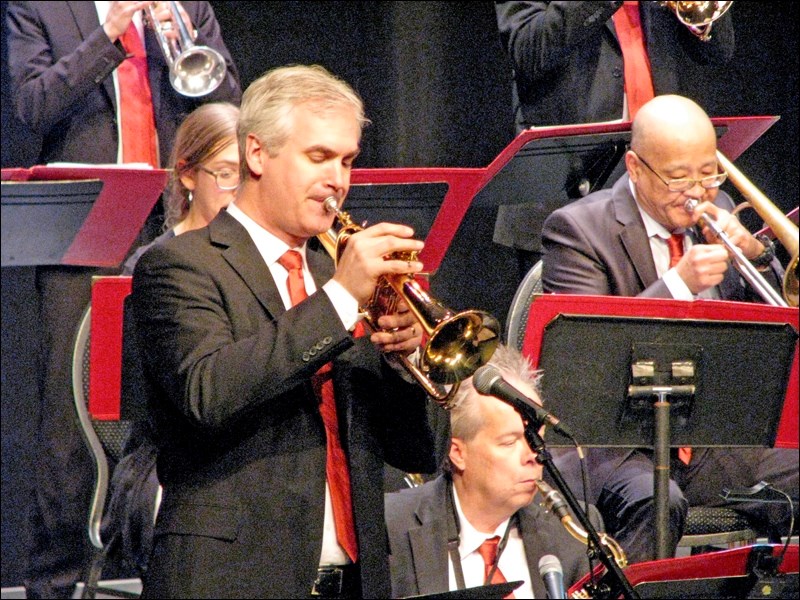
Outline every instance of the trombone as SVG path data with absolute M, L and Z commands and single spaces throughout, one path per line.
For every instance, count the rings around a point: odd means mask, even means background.
M 169 69 L 169 79 L 172 86 L 178 93 L 188 97 L 198 97 L 207 95 L 217 89 L 225 77 L 227 68 L 224 57 L 217 51 L 209 47 L 195 44 L 180 14 L 177 2 L 171 0 L 168 4 L 172 15 L 172 21 L 159 21 L 156 15 L 155 2 L 149 4 L 147 9 L 150 23 L 155 33 Z M 169 39 L 164 33 L 171 30 L 173 21 L 177 30 L 177 39 Z
M 748 282 L 768 304 L 781 307 L 798 306 L 798 228 L 718 150 L 717 158 L 730 180 L 769 227 L 792 257 L 783 278 L 783 297 L 778 293 L 735 245 L 710 215 L 703 215 L 699 223 L 707 225 L 731 254 L 734 265 Z M 686 210 L 691 213 L 699 202 L 694 199 L 688 199 L 685 204 Z

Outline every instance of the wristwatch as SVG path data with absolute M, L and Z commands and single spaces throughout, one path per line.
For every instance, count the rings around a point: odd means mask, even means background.
M 758 256 L 750 260 L 750 263 L 759 270 L 766 270 L 770 265 L 775 256 L 775 249 L 773 241 L 766 234 L 759 234 L 754 237 L 764 246 L 764 251 Z

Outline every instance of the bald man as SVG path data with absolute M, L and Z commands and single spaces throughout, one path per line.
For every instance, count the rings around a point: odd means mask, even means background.
M 631 149 L 625 154 L 626 173 L 610 189 L 599 191 L 550 214 L 543 227 L 543 284 L 545 291 L 568 294 L 631 296 L 693 300 L 698 297 L 744 301 L 761 301 L 730 264 L 728 252 L 705 227 L 698 231 L 697 222 L 702 214 L 711 215 L 745 256 L 776 288 L 782 271 L 769 241 L 752 236 L 731 212 L 733 201 L 718 188 L 727 178 L 716 161 L 716 134 L 708 116 L 698 105 L 683 96 L 658 96 L 643 106 L 633 122 Z M 748 487 L 764 480 L 798 498 L 798 455 L 796 451 L 749 449 L 695 449 L 687 465 L 673 452 L 671 464 L 669 537 L 673 552 L 680 538 L 688 505 L 719 505 L 722 487 Z M 587 456 L 591 485 L 589 500 L 599 508 L 609 533 L 623 545 L 632 563 L 655 558 L 652 452 L 644 450 L 592 449 Z M 747 512 L 765 535 L 774 539 L 787 530 L 788 511 L 777 505 L 766 507 L 737 504 L 733 508 Z M 571 482 L 581 488 L 574 452 L 564 452 L 557 461 Z M 675 234 L 686 234 L 676 241 L 684 256 L 672 267 L 669 239 Z M 693 213 L 688 212 L 684 206 L 691 198 L 699 203 Z

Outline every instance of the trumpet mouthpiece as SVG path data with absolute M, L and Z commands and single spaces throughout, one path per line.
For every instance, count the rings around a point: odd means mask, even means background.
M 690 199 L 687 199 L 684 205 L 686 211 L 690 213 L 693 213 L 696 207 L 699 203 L 697 199 L 692 198 L 688 198 Z
M 323 205 L 326 211 L 335 214 L 339 212 L 337 200 L 335 196 L 329 196 L 323 201 Z

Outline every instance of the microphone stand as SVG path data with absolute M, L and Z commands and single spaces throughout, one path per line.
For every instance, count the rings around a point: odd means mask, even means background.
M 558 469 L 553 462 L 551 455 L 538 431 L 540 425 L 532 409 L 526 405 L 508 402 L 521 416 L 524 423 L 526 440 L 531 448 L 537 455 L 537 461 L 544 466 L 581 525 L 586 532 L 595 552 L 596 556 L 607 569 L 608 575 L 612 578 L 611 593 L 608 597 L 616 598 L 620 592 L 628 599 L 636 599 L 640 598 L 639 594 L 635 591 L 619 566 L 603 547 L 597 532 Z

